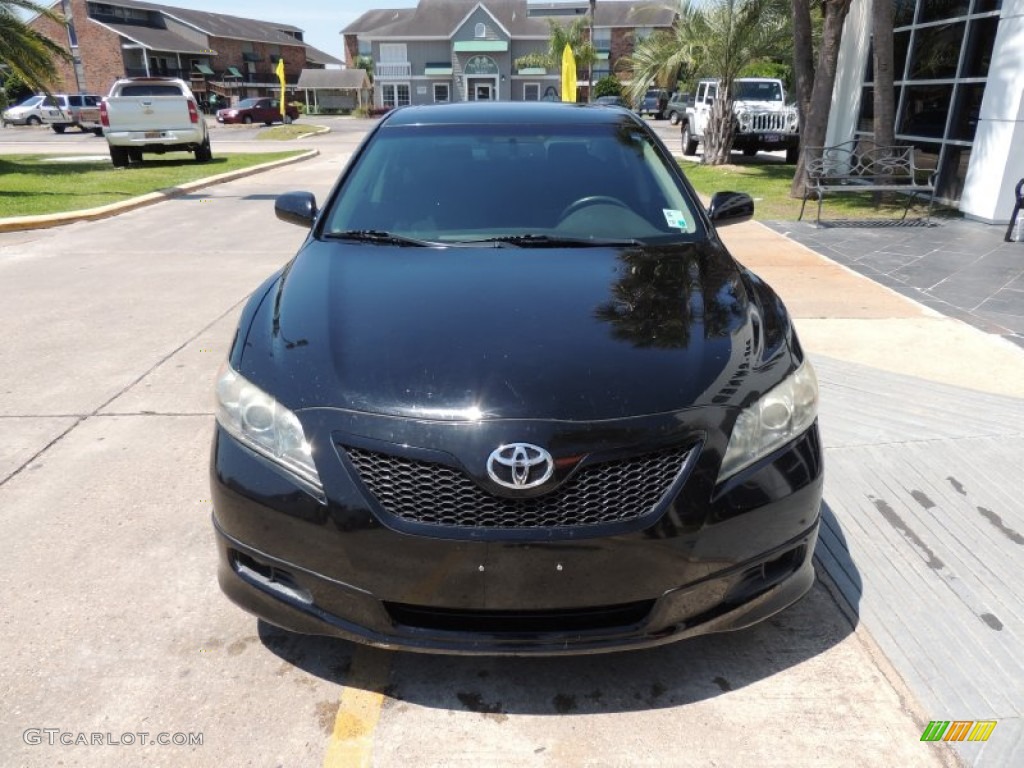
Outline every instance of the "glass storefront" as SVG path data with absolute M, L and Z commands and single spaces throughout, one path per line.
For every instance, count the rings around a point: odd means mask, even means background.
M 1001 0 L 892 0 L 894 17 L 895 131 L 897 141 L 915 146 L 919 167 L 939 170 L 937 197 L 949 203 L 958 201 L 963 189 L 998 26 Z M 870 135 L 873 131 L 873 69 L 870 54 L 866 64 L 856 133 Z

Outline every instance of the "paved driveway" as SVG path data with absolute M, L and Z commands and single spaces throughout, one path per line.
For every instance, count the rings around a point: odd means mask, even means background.
M 919 743 L 922 718 L 884 660 L 820 584 L 796 607 L 749 631 L 700 639 L 641 653 L 562 660 L 500 660 L 428 657 L 368 651 L 339 641 L 292 636 L 260 623 L 231 605 L 218 591 L 206 472 L 212 421 L 211 386 L 246 294 L 293 253 L 305 233 L 273 219 L 271 199 L 284 190 L 309 189 L 323 197 L 359 137 L 354 131 L 321 141 L 319 158 L 105 220 L 40 231 L 0 235 L 0 324 L 6 330 L 0 354 L 0 580 L 3 591 L 0 746 L 4 765 L 377 766 L 433 765 L 628 766 L 807 764 L 865 766 L 938 765 L 951 759 L 941 747 Z

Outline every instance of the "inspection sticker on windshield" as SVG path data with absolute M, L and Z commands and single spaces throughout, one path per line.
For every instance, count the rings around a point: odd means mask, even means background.
M 668 209 L 663 209 L 663 213 L 665 217 L 668 226 L 674 228 L 683 229 L 687 229 L 688 226 L 682 212 L 678 210 Z

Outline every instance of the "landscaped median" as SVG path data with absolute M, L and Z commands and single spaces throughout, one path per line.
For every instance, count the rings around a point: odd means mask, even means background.
M 55 155 L 0 155 L 0 232 L 50 227 L 75 221 L 105 218 L 124 210 L 154 203 L 181 194 L 315 156 L 318 150 L 293 151 L 266 153 L 225 154 L 205 163 L 197 163 L 188 153 L 169 153 L 163 156 L 147 155 L 142 165 L 116 170 L 107 157 Z
M 330 132 L 330 128 L 325 126 L 302 123 L 293 123 L 286 125 L 278 125 L 261 130 L 256 136 L 257 140 L 289 141 Z

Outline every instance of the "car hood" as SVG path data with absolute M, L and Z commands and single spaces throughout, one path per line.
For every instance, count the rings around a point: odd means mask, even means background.
M 366 412 L 441 419 L 496 418 L 599 420 L 668 412 L 711 402 L 722 404 L 721 390 L 750 373 L 758 345 L 752 338 L 752 318 L 759 311 L 749 298 L 738 267 L 719 243 L 653 248 L 577 248 L 573 249 L 392 247 L 311 240 L 263 296 L 233 360 L 240 372 L 291 409 L 334 407 Z

